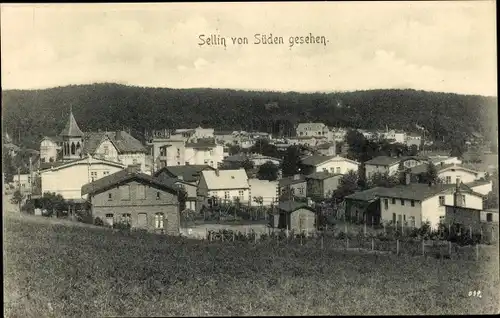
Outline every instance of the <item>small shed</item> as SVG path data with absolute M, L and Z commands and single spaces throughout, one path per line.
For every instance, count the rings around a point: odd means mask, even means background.
M 308 231 L 313 231 L 316 226 L 316 214 L 314 210 L 305 203 L 301 202 L 289 201 L 280 202 L 278 206 L 278 213 L 274 215 L 273 222 L 272 226 L 276 228 L 287 229 L 299 232 Z

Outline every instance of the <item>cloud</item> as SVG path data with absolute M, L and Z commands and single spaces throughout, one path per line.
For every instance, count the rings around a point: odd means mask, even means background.
M 494 2 L 446 2 L 360 3 L 333 2 L 307 4 L 303 3 L 163 4 L 140 5 L 90 4 L 76 7 L 72 5 L 20 6 L 2 6 L 2 84 L 4 88 L 35 88 L 104 81 L 119 81 L 139 85 L 180 88 L 203 87 L 313 91 L 347 90 L 402 87 L 440 91 L 496 95 L 496 55 Z M 231 45 L 230 36 L 247 37 L 253 43 L 253 33 L 270 34 L 284 37 L 285 45 Z M 299 45 L 291 48 L 287 45 L 289 36 L 305 36 L 309 34 L 326 36 L 329 41 L 327 46 Z M 198 46 L 198 34 L 217 34 L 227 38 L 228 47 Z

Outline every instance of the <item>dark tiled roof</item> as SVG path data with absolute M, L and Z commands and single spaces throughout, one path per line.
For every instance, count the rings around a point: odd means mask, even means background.
M 324 172 L 317 172 L 311 173 L 311 174 L 306 176 L 306 179 L 311 179 L 322 180 L 337 176 L 341 176 L 343 174 L 333 174 L 328 172 L 322 171 Z
M 324 143 L 317 146 L 317 149 L 328 149 L 336 144 L 329 142 L 328 143 Z
M 278 181 L 280 187 L 282 187 L 290 185 L 299 183 L 306 182 L 305 176 L 301 175 L 300 175 L 298 180 L 296 180 L 295 181 L 294 176 L 286 177 L 279 180 Z
M 431 186 L 427 184 L 414 183 L 414 184 L 396 186 L 392 188 L 382 188 L 382 191 L 378 194 L 381 196 L 400 199 L 405 199 L 416 200 L 421 201 L 438 194 L 446 190 L 452 189 L 457 186 L 454 184 L 439 184 Z
M 213 168 L 207 165 L 186 165 L 182 166 L 177 166 L 165 167 L 161 169 L 155 173 L 155 178 L 163 174 L 176 178 L 179 176 L 182 176 L 183 180 L 187 182 L 195 182 L 199 180 L 202 171 L 207 169 L 214 170 Z
M 61 136 L 76 137 L 80 137 L 84 136 L 84 134 L 80 129 L 74 117 L 72 112 L 71 111 L 67 122 L 64 128 L 60 134 Z
M 477 180 L 475 181 L 470 182 L 466 183 L 463 183 L 467 186 L 470 187 L 474 187 L 484 185 L 490 184 L 491 182 L 489 181 Z
M 280 202 L 278 206 L 278 209 L 285 212 L 290 213 L 297 210 L 301 208 L 304 208 L 313 211 L 315 211 L 305 203 L 301 202 L 291 201 L 283 201 L 285 202 Z
M 380 187 L 377 187 L 363 191 L 359 191 L 345 197 L 347 199 L 361 201 L 370 201 L 374 200 L 378 198 L 379 193 L 381 193 L 385 188 Z
M 225 158 L 224 157 L 224 161 L 231 162 L 244 162 L 247 158 L 248 160 L 248 156 L 247 156 L 243 154 L 237 154 L 229 156 Z
M 152 177 L 146 174 L 140 173 L 134 170 L 128 168 L 125 169 L 82 186 L 81 193 L 83 195 L 89 194 L 93 194 L 104 191 L 115 186 L 135 180 L 146 183 L 157 188 L 162 189 L 168 191 L 172 193 L 176 193 L 179 189 L 163 183 Z
M 93 155 L 101 143 L 107 138 L 108 138 L 117 149 L 118 153 L 146 153 L 147 151 L 140 141 L 133 137 L 125 131 L 118 131 L 114 132 L 90 132 L 85 134 L 84 139 L 84 146 L 81 152 L 85 154 L 89 153 Z
M 194 142 L 187 142 L 185 146 L 185 147 L 196 148 L 212 148 L 216 146 L 216 142 L 215 142 L 214 138 L 201 138 Z
M 331 159 L 335 157 L 333 156 L 327 156 L 317 155 L 313 155 L 302 159 L 302 164 L 304 165 L 315 166 Z
M 399 162 L 403 159 L 401 158 L 396 158 L 385 156 L 379 156 L 365 162 L 365 164 L 372 165 L 386 166 L 390 166 Z

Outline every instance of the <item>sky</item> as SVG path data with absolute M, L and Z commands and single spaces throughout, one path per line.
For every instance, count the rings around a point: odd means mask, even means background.
M 496 21 L 494 1 L 426 2 L 404 2 L 226 3 L 108 4 L 71 4 L 1 5 L 1 61 L 2 89 L 35 89 L 69 85 L 108 82 L 151 87 L 190 88 L 199 87 L 308 92 L 321 92 L 400 88 L 497 96 L 496 57 Z M 284 40 L 282 44 L 255 44 L 254 34 L 271 34 Z M 324 37 L 325 43 L 288 44 L 290 37 L 306 37 L 311 34 L 317 39 Z M 226 46 L 201 44 L 200 35 L 212 35 L 226 39 Z M 248 44 L 233 44 L 232 38 L 247 37 Z

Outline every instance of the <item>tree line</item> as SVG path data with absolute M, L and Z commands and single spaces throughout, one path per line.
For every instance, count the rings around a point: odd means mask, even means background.
M 74 85 L 41 90 L 12 90 L 2 91 L 4 128 L 14 139 L 14 143 L 37 149 L 41 138 L 45 135 L 57 135 L 63 129 L 71 106 L 81 129 L 87 131 L 129 129 L 135 136 L 140 137 L 149 130 L 155 129 L 196 127 L 200 125 L 221 130 L 265 131 L 275 134 L 293 135 L 295 126 L 298 122 L 319 121 L 331 126 L 373 129 L 390 128 L 415 131 L 415 123 L 425 127 L 431 139 L 449 141 L 458 133 L 468 134 L 476 131 L 487 136 L 496 136 L 496 120 L 491 119 L 492 110 L 496 110 L 497 98 L 472 95 L 464 95 L 408 90 L 379 90 L 326 93 L 314 93 L 241 91 L 225 89 L 189 89 L 145 88 L 106 83 L 89 85 Z

